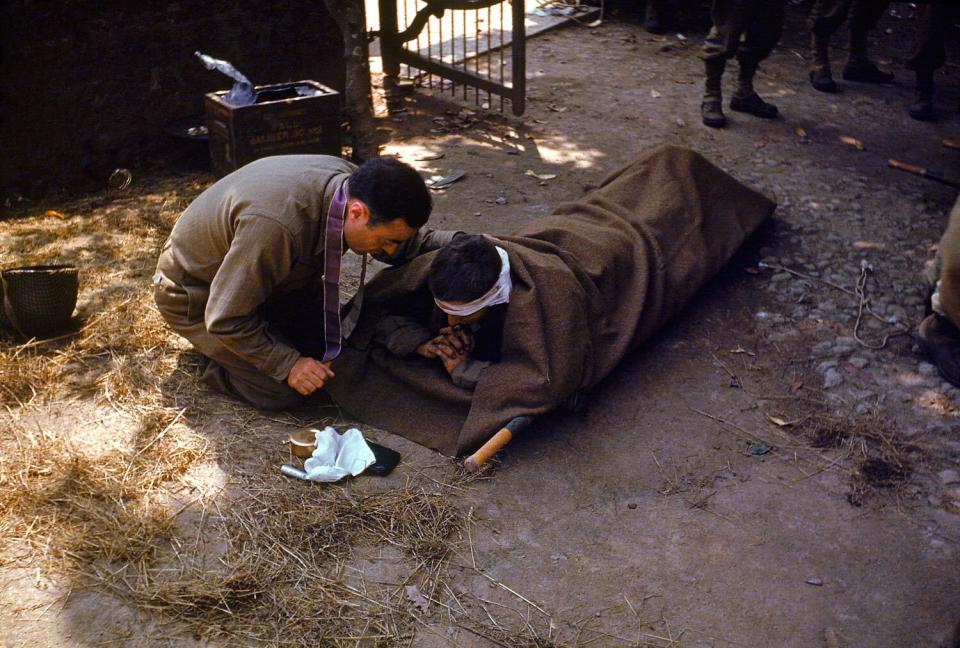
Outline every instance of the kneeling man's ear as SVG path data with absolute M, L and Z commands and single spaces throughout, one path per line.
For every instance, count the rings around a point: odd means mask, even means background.
M 356 224 L 361 225 L 365 225 L 368 223 L 370 216 L 370 212 L 368 206 L 363 201 L 356 199 L 349 199 L 347 207 L 347 218 Z

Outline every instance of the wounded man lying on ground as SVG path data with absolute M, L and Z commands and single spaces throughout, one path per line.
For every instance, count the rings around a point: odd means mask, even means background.
M 430 265 L 428 283 L 434 305 L 426 316 L 386 315 L 376 325 L 375 341 L 382 344 L 393 354 L 404 357 L 414 354 L 439 360 L 456 385 L 469 389 L 475 388 L 483 371 L 493 363 L 499 361 L 504 319 L 512 285 L 508 253 L 483 236 L 461 234 L 437 253 Z
M 518 416 L 534 416 L 555 409 L 577 393 L 595 386 L 628 354 L 682 309 L 702 286 L 724 266 L 744 240 L 774 210 L 774 202 L 742 184 L 690 149 L 664 145 L 648 152 L 605 179 L 598 188 L 577 201 L 560 205 L 550 216 L 528 223 L 509 236 L 494 238 L 495 251 L 506 258 L 497 271 L 509 268 L 509 298 L 491 307 L 471 331 L 445 327 L 438 305 L 464 318 L 483 297 L 482 284 L 467 292 L 438 293 L 439 305 L 431 291 L 431 266 L 442 251 L 422 255 L 403 267 L 384 270 L 368 286 L 359 324 L 334 366 L 338 378 L 325 387 L 341 407 L 355 417 L 453 456 L 479 445 L 505 423 Z M 455 384 L 451 377 L 458 368 L 449 348 L 466 352 L 460 361 L 490 361 L 481 371 L 454 379 L 476 378 L 473 390 Z M 496 347 L 491 355 L 481 355 L 481 345 Z

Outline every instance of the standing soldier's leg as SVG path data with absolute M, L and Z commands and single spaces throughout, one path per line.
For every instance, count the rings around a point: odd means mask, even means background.
M 711 10 L 712 27 L 706 38 L 700 53 L 705 65 L 705 83 L 701 106 L 702 121 L 705 125 L 716 128 L 724 126 L 726 122 L 722 109 L 722 78 L 727 61 L 736 52 L 743 29 L 741 6 L 744 0 L 714 0 Z
M 672 8 L 669 0 L 646 0 L 644 27 L 647 32 L 657 34 L 661 34 L 673 28 L 673 21 Z
M 877 23 L 889 5 L 889 0 L 854 0 L 850 16 L 850 48 L 848 61 L 843 70 L 843 79 L 851 81 L 878 83 L 889 83 L 894 79 L 894 75 L 879 69 L 876 64 L 869 60 L 867 51 L 868 47 L 868 33 L 875 28 Z
M 908 111 L 912 118 L 925 121 L 933 119 L 934 115 L 933 99 L 934 87 L 934 71 L 945 63 L 945 41 L 949 12 L 944 4 L 929 4 L 923 6 L 918 17 L 913 51 L 905 66 L 915 71 L 916 77 L 915 101 L 910 105 Z
M 816 0 L 813 5 L 809 16 L 811 31 L 811 44 L 813 64 L 809 74 L 812 86 L 818 91 L 833 93 L 837 91 L 837 86 L 832 77 L 829 55 L 829 44 L 831 36 L 837 31 L 847 17 L 853 0 Z
M 721 82 L 727 61 L 736 55 L 741 45 L 741 39 L 747 30 L 757 11 L 756 6 L 767 0 L 714 0 L 711 9 L 712 26 L 701 50 L 701 56 L 704 60 L 706 75 L 704 92 L 701 108 L 703 124 L 713 127 L 723 127 L 726 122 L 722 109 L 722 101 Z
M 722 44 L 722 38 L 716 28 L 712 27 L 707 37 L 702 50 L 702 56 L 704 60 L 706 76 L 701 106 L 702 120 L 705 125 L 716 128 L 723 127 L 727 121 L 722 110 L 722 78 L 727 59 Z
M 960 386 L 960 200 L 958 200 L 951 213 L 949 223 L 940 243 L 939 248 L 942 264 L 939 281 L 931 301 L 933 312 L 922 321 L 919 327 L 917 338 L 920 347 L 938 368 L 942 376 L 953 384 Z
M 748 113 L 761 118 L 775 118 L 778 113 L 777 107 L 764 101 L 756 92 L 753 84 L 755 75 L 761 61 L 768 57 L 780 39 L 784 18 L 784 0 L 759 0 L 752 3 L 752 12 L 743 42 L 737 53 L 739 65 L 738 86 L 730 101 L 731 109 Z

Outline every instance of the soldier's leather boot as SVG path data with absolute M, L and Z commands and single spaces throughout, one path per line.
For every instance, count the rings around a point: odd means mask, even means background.
M 933 71 L 916 70 L 916 84 L 914 101 L 908 108 L 909 115 L 914 119 L 924 121 L 931 121 L 934 117 L 933 96 L 934 90 Z
M 843 69 L 843 79 L 849 81 L 871 83 L 883 84 L 892 82 L 895 77 L 892 73 L 886 72 L 880 69 L 871 61 L 865 59 L 861 60 L 852 60 L 847 62 Z
M 722 78 L 726 63 L 725 59 L 706 59 L 705 64 L 706 76 L 704 93 L 701 106 L 702 120 L 706 126 L 714 128 L 723 127 L 726 123 L 726 119 L 722 109 Z
M 843 79 L 850 81 L 882 84 L 893 82 L 894 74 L 880 70 L 867 56 L 867 30 L 862 29 L 851 29 L 850 38 L 850 52 L 848 61 L 843 69 Z
M 936 313 L 932 313 L 922 320 L 918 328 L 916 341 L 921 350 L 937 368 L 942 377 L 954 385 L 960 387 L 960 331 L 947 319 Z
M 809 74 L 811 85 L 818 91 L 830 93 L 836 93 L 838 88 L 832 77 L 829 56 L 829 38 L 812 34 L 812 40 L 813 66 Z
M 739 61 L 738 87 L 730 101 L 730 109 L 741 112 L 745 112 L 761 118 L 769 119 L 774 118 L 779 114 L 776 106 L 763 100 L 753 89 L 753 79 L 759 63 Z

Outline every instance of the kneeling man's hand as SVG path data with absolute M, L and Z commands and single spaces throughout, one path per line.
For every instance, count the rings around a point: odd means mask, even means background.
M 326 381 L 334 378 L 334 373 L 327 364 L 310 357 L 302 357 L 296 361 L 289 374 L 287 380 L 288 385 L 303 395 L 309 395 L 324 385 Z

